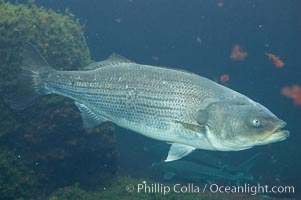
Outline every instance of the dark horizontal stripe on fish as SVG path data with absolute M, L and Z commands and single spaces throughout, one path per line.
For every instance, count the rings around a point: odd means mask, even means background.
M 138 92 L 132 95 L 129 94 L 130 91 L 119 90 L 113 89 L 109 89 L 108 92 L 101 92 L 98 90 L 103 90 L 102 88 L 97 90 L 92 90 L 90 89 L 85 91 L 78 88 L 63 87 L 60 85 L 52 85 L 52 88 L 57 91 L 61 91 L 62 94 L 68 94 L 70 93 L 83 95 L 106 96 L 110 96 L 118 98 L 123 97 L 121 98 L 125 98 L 129 96 L 136 96 L 136 98 L 145 99 L 153 101 L 161 102 L 178 102 L 176 103 L 183 102 L 184 104 L 185 100 L 184 98 L 176 98 L 177 100 L 175 101 L 175 98 L 148 96 L 139 94 L 141 92 Z M 118 94 L 115 93 L 120 93 Z

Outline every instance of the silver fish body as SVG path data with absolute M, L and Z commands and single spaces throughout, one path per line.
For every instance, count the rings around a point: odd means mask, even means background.
M 225 116 L 223 108 L 232 106 L 232 102 L 239 105 L 247 105 L 253 107 L 273 119 L 277 126 L 273 126 L 273 132 L 277 131 L 284 126 L 284 122 L 280 120 L 266 108 L 239 93 L 218 84 L 208 79 L 192 73 L 173 69 L 138 64 L 116 55 L 112 55 L 108 60 L 91 64 L 83 71 L 57 71 L 51 68 L 38 54 L 33 47 L 27 45 L 24 51 L 22 68 L 25 73 L 22 81 L 30 81 L 36 95 L 22 102 L 14 100 L 13 107 L 17 109 L 24 108 L 40 95 L 49 94 L 59 94 L 73 99 L 82 114 L 84 127 L 92 127 L 107 121 L 111 121 L 119 126 L 136 132 L 151 138 L 167 142 L 172 144 L 166 161 L 176 160 L 188 154 L 195 149 L 220 150 L 237 150 L 249 148 L 254 144 L 243 147 L 230 145 L 223 145 L 221 140 L 225 139 L 229 130 L 224 131 L 220 115 Z M 281 135 L 281 140 L 287 137 L 288 131 Z
M 110 121 L 122 127 L 135 131 L 152 138 L 170 142 L 179 142 L 201 148 L 205 148 L 212 149 L 212 146 L 207 142 L 200 144 L 203 139 L 203 135 L 186 129 L 180 124 L 175 122 L 179 121 L 193 124 L 195 117 L 196 111 L 204 108 L 214 100 L 221 98 L 231 98 L 228 94 L 237 96 L 240 95 L 207 79 L 194 74 L 181 71 L 132 63 L 115 63 L 112 65 L 104 66 L 94 70 L 66 72 L 54 71 L 47 74 L 43 80 L 48 93 L 54 93 L 69 97 L 86 106 L 94 113 L 105 121 Z

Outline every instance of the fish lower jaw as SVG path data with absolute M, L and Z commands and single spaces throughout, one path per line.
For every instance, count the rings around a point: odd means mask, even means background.
M 270 133 L 269 135 L 265 137 L 260 139 L 260 140 L 255 141 L 256 144 L 254 145 L 262 145 L 271 143 L 278 142 L 282 141 L 288 138 L 290 134 L 289 131 L 285 130 L 278 130 L 274 131 L 271 135 Z
M 271 133 L 270 137 L 267 139 L 271 141 L 269 142 L 275 142 L 282 141 L 288 138 L 290 134 L 289 131 L 285 130 L 277 130 L 279 131 L 275 131 L 272 135 Z

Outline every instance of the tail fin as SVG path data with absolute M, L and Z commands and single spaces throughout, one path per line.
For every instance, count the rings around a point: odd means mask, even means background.
M 21 67 L 21 72 L 19 76 L 18 85 L 18 89 L 16 93 L 10 98 L 11 108 L 18 110 L 24 109 L 29 106 L 33 104 L 39 97 L 45 93 L 41 78 L 41 73 L 47 70 L 51 69 L 49 65 L 32 45 L 28 43 L 25 43 L 23 51 L 23 61 Z

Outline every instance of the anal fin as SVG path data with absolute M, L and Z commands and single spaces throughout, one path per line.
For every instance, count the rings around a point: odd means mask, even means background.
M 184 144 L 172 143 L 172 144 L 168 153 L 168 155 L 164 162 L 174 161 L 186 156 L 196 149 L 196 148 L 191 146 L 185 145 Z
M 75 102 L 75 104 L 81 113 L 84 128 L 92 128 L 104 122 L 105 122 L 110 120 L 104 118 L 97 115 L 90 109 L 85 105 L 77 102 Z

